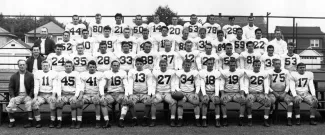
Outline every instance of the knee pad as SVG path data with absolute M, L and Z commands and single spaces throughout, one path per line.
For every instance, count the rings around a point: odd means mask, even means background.
M 179 101 L 178 103 L 177 101 L 177 105 L 180 107 L 183 107 L 184 102 L 183 101 Z
M 64 104 L 63 102 L 57 102 L 55 105 L 56 108 L 61 109 L 63 108 Z
M 9 113 L 13 113 L 14 111 L 13 112 L 12 108 L 8 107 L 6 107 L 6 111 Z
M 246 101 L 246 107 L 247 107 L 251 108 L 253 104 L 253 103 L 248 101 L 247 103 Z
M 76 104 L 76 108 L 82 108 L 84 104 L 82 101 L 78 101 L 74 104 Z
M 74 110 L 77 109 L 77 107 L 76 103 L 70 103 L 71 110 L 72 109 Z

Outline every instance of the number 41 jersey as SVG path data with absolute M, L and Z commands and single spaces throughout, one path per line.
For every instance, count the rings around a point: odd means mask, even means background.
M 87 71 L 82 73 L 81 73 L 80 77 L 81 79 L 82 89 L 80 90 L 83 90 L 85 94 L 97 94 L 104 95 L 104 92 L 99 90 L 101 89 L 98 87 L 101 86 L 100 83 L 104 83 L 102 81 L 104 77 L 104 75 L 100 72 L 96 72 L 92 74 L 91 74 Z

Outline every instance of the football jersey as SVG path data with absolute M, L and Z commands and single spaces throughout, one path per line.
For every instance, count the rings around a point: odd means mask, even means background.
M 247 91 L 245 91 L 245 87 L 244 82 L 243 83 L 245 73 L 244 70 L 240 69 L 238 69 L 233 72 L 232 72 L 228 70 L 222 70 L 220 71 L 221 75 L 220 91 L 224 91 L 230 93 L 237 93 L 241 91 L 239 90 L 244 90 L 247 94 Z
M 130 86 L 130 95 L 131 93 L 138 94 L 151 94 L 150 88 L 152 87 L 152 73 L 149 69 L 145 69 L 141 71 L 137 71 L 136 69 L 131 69 L 128 74 L 128 79 Z
M 93 55 L 95 52 L 99 52 L 99 45 L 101 42 L 105 42 L 107 46 L 107 50 L 108 52 L 112 52 L 115 51 L 115 48 L 114 48 L 117 42 L 117 37 L 113 36 L 105 37 L 102 35 L 103 36 L 99 36 L 97 39 L 98 44 L 94 46 Z
M 97 70 L 101 72 L 108 71 L 111 67 L 111 62 L 114 60 L 118 60 L 118 58 L 113 54 L 115 53 L 108 52 L 105 54 L 103 54 L 99 52 L 97 54 L 96 52 L 93 56 L 93 59 L 96 61 L 97 65 Z
M 201 56 L 199 56 L 201 60 L 199 61 L 201 62 L 198 66 L 199 69 L 207 69 L 207 60 L 209 59 L 213 59 L 214 61 L 214 66 L 213 68 L 217 70 L 219 69 L 219 60 L 220 60 L 219 56 L 215 53 L 211 53 L 211 55 L 207 55 L 205 52 L 201 52 L 199 55 Z
M 152 43 L 152 50 L 156 50 L 157 52 L 158 48 L 155 44 L 154 39 L 150 37 L 147 38 L 149 39 L 143 39 L 145 38 L 141 37 L 137 39 L 137 53 L 138 53 L 144 50 L 144 43 L 149 41 L 150 42 Z
M 240 64 L 242 69 L 251 70 L 253 70 L 253 61 L 255 60 L 259 60 L 261 56 L 262 55 L 258 52 L 249 53 L 246 51 L 244 52 L 242 52 L 239 57 L 240 57 Z
M 133 24 L 135 25 L 131 26 L 132 32 L 132 36 L 133 36 L 137 39 L 144 37 L 142 35 L 142 33 L 144 28 L 147 28 L 148 30 L 148 25 L 144 23 L 140 25 Z
M 74 66 L 74 70 L 78 72 L 82 72 L 87 71 L 87 65 L 90 60 L 93 60 L 93 58 L 89 53 L 85 53 L 82 55 L 80 55 L 76 53 L 72 54 L 70 56 L 73 60 Z
M 156 24 L 154 22 L 150 22 L 152 23 L 149 23 L 148 27 L 149 31 L 151 37 L 153 37 L 161 35 L 161 28 L 162 26 L 166 26 L 167 25 L 163 22 L 158 22 L 160 23 Z
M 191 60 L 192 64 L 191 66 L 191 70 L 198 70 L 198 64 L 196 63 L 200 63 L 199 51 L 195 50 L 194 51 L 188 52 L 184 51 L 180 51 L 178 52 L 180 57 L 179 63 L 179 67 L 183 67 L 181 66 L 184 60 L 187 59 Z
M 90 22 L 89 27 L 88 25 L 89 29 L 89 30 L 91 37 L 94 37 L 95 38 L 103 35 L 103 29 L 106 25 L 102 23 L 102 22 L 98 24 L 99 23 L 94 22 Z
M 240 40 L 236 37 L 233 38 L 228 41 L 233 44 L 233 48 L 236 53 L 240 54 L 240 53 L 245 51 L 246 45 L 247 40 L 243 38 Z M 227 39 L 229 39 L 228 37 Z
M 255 38 L 255 30 L 259 28 L 254 25 L 251 27 L 249 25 L 245 25 L 247 26 L 242 27 L 243 31 L 243 37 L 247 38 L 245 39 Z
M 124 54 L 126 53 L 117 53 L 115 54 L 118 59 L 119 59 L 120 65 L 120 69 L 126 71 L 128 71 L 134 68 L 136 56 L 136 54 L 132 53 Z
M 237 62 L 237 68 L 240 67 L 240 63 L 239 54 L 235 53 L 231 53 L 233 54 L 229 56 L 225 53 L 223 53 L 219 55 L 220 61 L 220 66 L 221 64 L 220 68 L 225 69 L 223 70 L 228 69 L 229 69 L 229 63 L 230 59 L 235 59 Z
M 200 37 L 196 37 L 194 40 L 195 45 L 194 46 L 195 49 L 193 50 L 199 50 L 201 52 L 205 52 L 205 45 L 209 43 L 212 43 L 213 39 L 211 37 L 207 37 L 203 39 Z
M 139 52 L 136 56 L 136 58 L 141 58 L 143 61 L 143 69 L 148 69 L 153 70 L 155 66 L 156 63 L 155 62 L 157 61 L 158 53 L 155 51 L 151 51 L 148 53 L 144 53 L 146 52 L 143 51 Z
M 35 73 L 34 74 L 34 82 L 35 80 L 34 87 L 34 93 L 40 93 L 38 92 L 46 93 L 50 93 L 55 92 L 57 91 L 56 84 L 57 86 L 57 81 L 58 73 L 52 70 L 51 70 L 46 73 L 42 70 L 40 70 Z
M 153 70 L 153 72 L 152 72 L 155 83 L 155 88 L 156 92 L 171 92 L 173 88 L 173 92 L 174 90 L 175 84 L 177 85 L 176 81 L 176 77 L 175 70 L 172 70 L 168 69 L 167 71 L 163 72 L 160 70 Z
M 93 52 L 93 51 L 96 45 L 98 46 L 97 41 L 95 38 L 89 37 L 86 39 L 82 38 L 78 40 L 78 44 L 82 44 L 84 47 L 84 52 L 87 53 L 91 54 L 92 56 Z
M 263 92 L 267 94 L 268 94 L 269 90 L 268 73 L 266 72 L 261 71 L 257 73 L 252 71 L 253 70 L 245 70 L 246 78 L 244 82 L 246 83 L 246 88 L 247 88 L 249 93 L 253 92 Z
M 72 59 L 69 55 L 65 54 L 62 54 L 58 56 L 56 53 L 50 53 L 47 57 L 47 61 L 51 63 L 52 70 L 56 71 L 57 72 L 64 71 L 65 69 L 64 65 L 67 60 L 72 60 Z
M 236 37 L 237 31 L 236 33 L 237 28 L 242 28 L 238 25 L 232 25 L 226 24 L 228 25 L 224 25 L 223 28 L 222 28 L 225 33 L 225 35 L 227 39 L 232 39 Z
M 297 72 L 291 72 L 290 90 L 295 92 L 292 92 L 293 96 L 295 96 L 295 94 L 302 96 L 304 96 L 310 91 L 313 96 L 315 96 L 315 88 L 313 83 L 314 75 L 312 72 L 308 71 L 307 71 L 302 75 Z
M 183 70 L 178 70 L 177 72 L 176 70 L 176 75 L 178 78 L 179 83 L 179 87 L 182 92 L 190 93 L 194 93 L 196 91 L 194 90 L 199 91 L 200 89 L 200 81 L 199 74 L 197 70 L 192 70 L 188 72 L 186 72 Z
M 79 96 L 80 90 L 83 90 L 80 78 L 79 73 L 75 71 L 70 72 L 72 73 L 66 73 L 65 71 L 61 71 L 63 72 L 58 73 L 58 89 L 57 93 L 60 98 L 61 94 L 74 94 L 75 96 Z
M 289 56 L 286 54 L 284 54 L 280 56 L 281 58 L 282 63 L 281 65 L 286 69 L 290 71 L 296 71 L 297 64 L 300 63 L 300 56 L 297 54 L 293 54 L 293 56 Z
M 221 26 L 219 24 L 215 23 L 213 24 L 209 23 L 205 23 L 203 26 L 203 28 L 206 28 L 206 36 L 212 39 L 216 39 L 217 37 L 217 31 L 220 30 L 221 30 Z
M 76 47 L 78 43 L 76 42 L 78 41 L 69 40 L 68 42 L 62 41 L 64 40 L 60 40 L 56 43 L 58 44 L 62 44 L 63 45 L 62 52 L 64 54 L 68 54 L 68 55 L 76 51 Z
M 81 24 L 74 25 L 73 23 L 70 23 L 66 25 L 65 30 L 65 31 L 69 31 L 70 33 L 70 39 L 75 41 L 82 38 L 82 30 L 87 28 L 86 27 L 85 25 L 81 23 Z
M 87 71 L 80 74 L 80 77 L 83 90 L 85 94 L 91 94 L 98 95 L 96 94 L 104 95 L 104 91 L 102 91 L 103 89 L 100 90 L 100 83 L 103 83 L 103 79 L 105 79 L 103 73 L 99 72 L 94 72 L 96 73 L 91 74 Z
M 273 70 L 274 69 L 273 64 L 273 60 L 276 59 L 280 59 L 280 56 L 279 56 L 275 54 L 273 56 L 269 56 L 268 53 L 264 53 L 261 57 L 261 69 L 263 70 L 267 70 L 265 71 L 269 70 Z
M 270 70 L 268 71 L 269 75 L 270 87 L 270 91 L 273 90 L 271 91 L 282 92 L 288 92 L 289 90 L 290 76 L 289 72 L 285 69 L 281 69 L 281 72 L 278 73 L 273 70 Z
M 179 55 L 178 53 L 174 51 L 167 52 L 163 51 L 165 52 L 159 52 L 158 56 L 158 60 L 156 62 L 156 68 L 157 70 L 160 69 L 159 64 L 160 60 L 164 59 L 165 61 L 166 59 L 168 66 L 167 64 L 167 69 L 169 69 L 176 70 L 181 68 L 178 63 L 179 63 Z
M 180 37 L 182 36 L 183 26 L 179 25 L 168 25 L 169 33 L 167 34 L 173 37 L 173 38 Z
M 108 85 L 108 91 L 106 92 L 119 92 L 124 93 L 128 86 L 127 73 L 125 71 L 121 70 L 120 70 L 117 72 L 116 73 L 111 70 L 109 70 L 105 72 L 104 73 L 105 78 L 109 80 Z
M 155 46 L 157 46 L 158 52 L 165 51 L 165 44 L 166 40 L 169 40 L 172 44 L 171 50 L 174 50 L 175 48 L 175 42 L 172 36 L 168 36 L 170 35 L 163 37 L 165 36 L 158 35 L 153 38 L 155 43 Z
M 130 27 L 128 25 L 121 23 L 123 24 L 114 24 L 111 26 L 112 30 L 112 36 L 121 37 L 123 37 L 123 32 L 124 28 Z
M 219 79 L 221 74 L 220 73 L 218 70 L 214 70 L 210 71 L 210 72 L 205 69 L 199 72 L 200 80 L 204 82 L 202 83 L 201 84 L 201 90 L 203 94 L 204 95 L 205 95 L 204 90 L 207 93 L 214 93 L 215 95 L 219 95 L 219 90 L 220 84 L 219 86 L 220 79 Z
M 212 42 L 212 44 L 215 48 L 217 54 L 219 55 L 224 52 L 225 52 L 226 46 L 227 42 L 228 43 L 230 42 L 226 39 L 223 39 L 223 41 L 218 41 L 220 40 L 216 39 Z
M 126 38 L 123 36 L 117 39 L 116 47 L 113 48 L 117 49 L 113 51 L 116 53 L 118 52 L 122 52 L 122 43 L 123 41 L 128 42 L 130 46 L 130 51 L 128 52 L 136 53 L 137 46 L 137 42 L 136 38 L 131 36 L 132 37 Z
M 261 54 L 265 54 L 263 53 L 267 51 L 266 50 L 268 44 L 268 40 L 266 38 L 263 38 L 259 39 L 248 39 L 248 41 L 252 41 L 254 44 L 254 51 L 256 52 L 260 52 Z
M 189 30 L 189 38 L 193 38 L 198 37 L 198 34 L 199 30 L 202 26 L 202 24 L 200 23 L 196 23 L 193 25 L 189 22 L 188 22 L 184 24 L 184 28 L 188 28 Z
M 193 45 L 192 50 L 193 50 L 197 49 L 194 47 L 195 41 L 194 43 L 195 40 L 191 38 L 187 38 L 185 41 L 182 37 L 176 37 L 175 40 L 175 50 L 176 52 L 184 50 L 182 51 L 185 51 L 185 42 L 189 40 L 190 41 L 192 41 Z

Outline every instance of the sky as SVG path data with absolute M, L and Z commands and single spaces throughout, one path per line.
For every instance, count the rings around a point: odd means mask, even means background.
M 250 13 L 254 13 L 254 15 L 266 15 L 267 12 L 271 12 L 271 16 L 290 16 L 321 17 L 325 15 L 325 11 L 323 10 L 325 2 L 324 0 L 157 0 L 159 1 L 153 0 L 56 0 L 52 1 L 44 0 L 1 0 L 0 8 L 0 12 L 5 15 L 71 15 L 75 14 L 82 15 L 94 15 L 99 12 L 103 15 L 115 15 L 115 13 L 121 13 L 124 15 L 134 15 L 138 14 L 147 15 L 152 15 L 155 9 L 160 5 L 164 6 L 167 5 L 174 11 L 181 15 L 189 15 L 194 13 L 198 15 L 217 14 L 221 13 L 224 15 L 250 15 Z M 318 19 L 297 19 L 296 21 L 299 26 L 320 26 L 325 33 L 325 19 L 322 20 Z M 292 26 L 292 19 L 269 19 L 269 29 L 273 32 L 274 27 L 279 25 L 282 26 Z M 72 18 L 56 18 L 60 21 L 68 22 Z M 104 18 L 103 21 L 113 22 L 113 18 Z M 94 18 L 84 18 L 87 20 L 91 20 Z M 185 20 L 189 20 L 186 17 Z

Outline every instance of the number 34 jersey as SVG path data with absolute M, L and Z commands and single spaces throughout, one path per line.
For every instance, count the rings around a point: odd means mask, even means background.
M 178 76 L 179 82 L 179 88 L 180 88 L 182 92 L 188 92 L 186 93 L 192 92 L 196 92 L 193 90 L 199 91 L 200 89 L 200 83 L 199 72 L 196 70 L 192 70 L 188 72 L 186 72 L 183 70 L 178 70 L 176 73 L 177 78 Z
M 36 72 L 34 76 L 35 80 L 35 85 L 34 89 L 35 93 L 41 92 L 44 93 L 50 93 L 58 91 L 56 90 L 58 73 L 52 70 L 46 73 L 42 70 L 40 70 Z
M 81 91 L 84 91 L 85 94 L 97 94 L 104 95 L 104 89 L 100 88 L 100 86 L 104 86 L 102 84 L 106 82 L 101 80 L 105 79 L 104 78 L 104 75 L 100 72 L 96 72 L 92 74 L 91 74 L 87 71 L 80 74 L 81 82 Z
M 60 98 L 61 94 L 61 93 L 68 94 L 75 94 L 75 96 L 78 96 L 80 92 L 81 88 L 82 90 L 80 76 L 79 77 L 79 72 L 75 71 L 70 72 L 72 73 L 67 73 L 64 71 L 62 72 L 60 72 L 58 76 L 58 91 L 57 93 Z
M 128 80 L 130 85 L 129 94 L 134 94 L 132 93 L 139 94 L 146 94 L 150 95 L 152 90 L 152 74 L 150 70 L 149 69 L 145 69 L 141 71 L 137 71 L 136 69 L 131 69 L 128 74 Z

